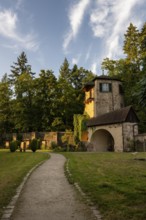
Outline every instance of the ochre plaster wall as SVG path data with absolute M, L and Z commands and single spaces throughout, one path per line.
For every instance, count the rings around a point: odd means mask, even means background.
M 92 87 L 90 90 L 85 92 L 85 104 L 84 113 L 86 113 L 90 118 L 94 117 L 94 90 Z

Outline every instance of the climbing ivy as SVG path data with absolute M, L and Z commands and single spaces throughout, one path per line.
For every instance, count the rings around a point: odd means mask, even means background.
M 74 124 L 74 140 L 76 144 L 80 143 L 78 142 L 81 141 L 82 132 L 87 130 L 86 122 L 89 117 L 88 116 L 88 115 L 75 114 L 74 117 L 73 126 Z

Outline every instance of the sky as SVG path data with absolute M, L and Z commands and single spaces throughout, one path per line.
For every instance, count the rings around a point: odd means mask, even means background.
M 131 22 L 140 30 L 146 20 L 146 0 L 0 0 L 0 79 L 5 73 L 10 74 L 11 65 L 18 60 L 17 58 L 23 50 L 27 55 L 28 63 L 32 66 L 32 71 L 39 75 L 40 69 L 49 70 L 53 70 L 56 77 L 58 77 L 60 67 L 63 63 L 64 59 L 67 58 L 71 69 L 75 63 L 80 67 L 87 69 L 98 75 L 102 75 L 101 67 L 101 63 L 104 58 L 108 57 L 111 59 L 118 59 L 123 57 L 122 46 L 123 48 L 124 35 L 128 27 Z

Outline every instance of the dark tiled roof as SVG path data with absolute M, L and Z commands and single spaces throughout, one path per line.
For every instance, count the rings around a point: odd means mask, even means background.
M 96 76 L 93 80 L 93 81 L 98 80 L 109 80 L 122 81 L 114 76 L 113 78 L 113 76 L 111 77 L 107 75 L 99 75 L 101 76 Z
M 113 124 L 125 122 L 139 122 L 139 120 L 135 112 L 132 107 L 133 106 L 127 106 L 129 107 L 122 108 L 118 110 L 113 111 L 99 116 L 97 117 L 92 118 L 87 121 L 87 126 L 89 127 L 101 125 Z
M 121 80 L 115 77 L 111 77 L 106 75 L 102 75 L 98 76 L 94 77 L 95 78 L 91 81 L 84 84 L 82 89 L 86 91 L 87 91 L 94 87 L 95 83 L 94 81 L 97 80 L 108 80 L 112 81 L 110 80 L 116 81 L 120 81 L 121 83 Z

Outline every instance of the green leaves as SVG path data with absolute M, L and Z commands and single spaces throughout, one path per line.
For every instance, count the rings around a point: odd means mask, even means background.
M 131 23 L 128 28 L 125 34 L 125 38 L 123 47 L 123 51 L 126 56 L 125 59 L 115 60 L 111 60 L 108 58 L 104 59 L 102 63 L 102 68 L 106 70 L 110 76 L 115 76 L 122 80 L 123 81 L 124 91 L 125 105 L 134 105 L 135 108 L 138 114 L 139 118 L 141 122 L 140 125 L 140 129 L 142 128 L 141 132 L 142 131 L 146 129 L 146 125 L 143 125 L 143 122 L 146 121 L 146 116 L 142 113 L 146 111 L 141 107 L 146 107 L 146 78 L 145 74 L 146 70 L 146 22 L 143 26 L 141 30 L 138 30 L 136 26 L 135 26 Z
M 89 81 L 95 77 L 91 72 L 86 70 L 83 67 L 79 68 L 75 64 L 72 69 L 69 67 L 69 63 L 66 58 L 61 66 L 58 79 L 55 76 L 52 70 L 41 70 L 39 75 L 36 79 L 32 72 L 31 67 L 28 63 L 26 54 L 22 52 L 15 63 L 11 67 L 11 73 L 8 80 L 6 75 L 4 76 L 0 85 L 0 129 L 4 132 L 20 132 L 43 131 L 63 131 L 67 129 L 73 129 L 73 114 L 83 114 L 84 104 L 83 102 L 84 98 L 84 94 L 82 90 L 81 90 L 83 83 Z

